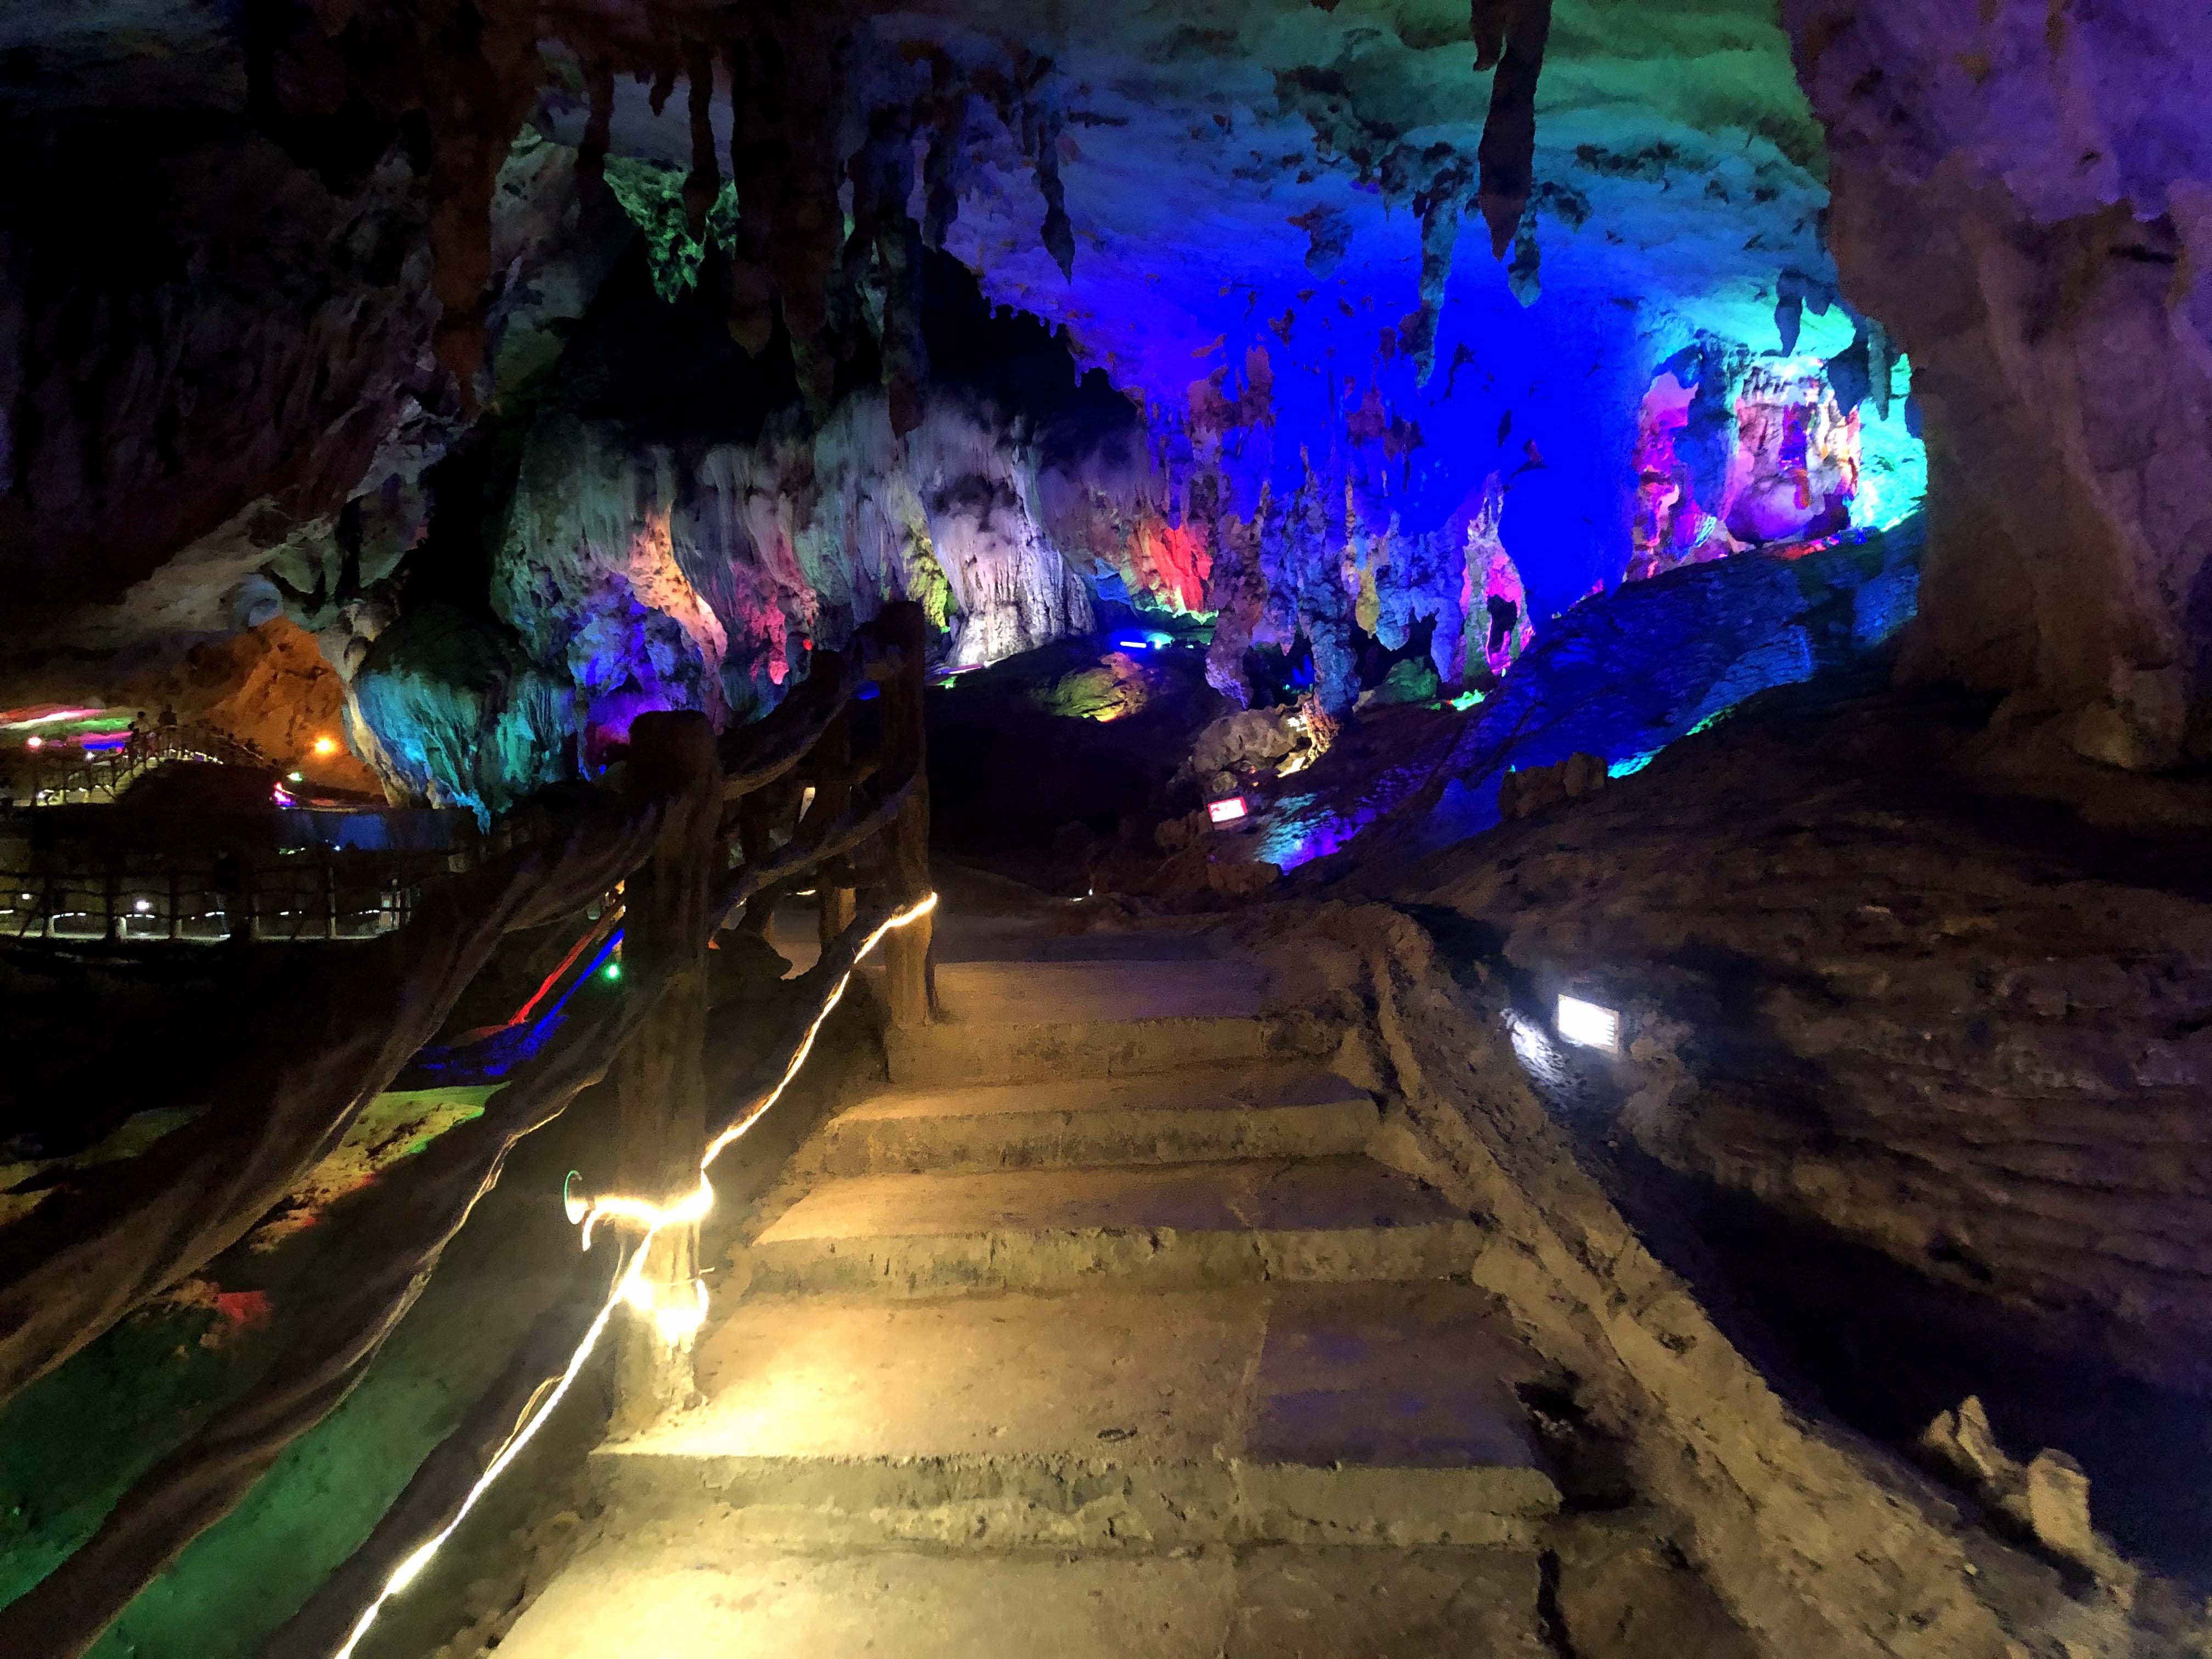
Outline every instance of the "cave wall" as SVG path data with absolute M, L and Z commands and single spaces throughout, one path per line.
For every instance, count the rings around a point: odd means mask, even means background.
M 1753 366 L 1788 352 L 1857 368 L 1885 423 L 1893 354 L 1836 296 L 1820 232 L 1821 142 L 1773 18 L 1730 0 L 1701 0 L 1664 18 L 1590 0 L 1529 8 L 1512 42 L 1441 0 L 1252 8 L 1202 30 L 1172 15 L 1103 11 L 1037 20 L 1019 3 L 715 17 L 688 40 L 657 16 L 406 0 L 330 8 L 275 0 L 191 43 L 210 64 L 197 82 L 158 71 L 167 36 L 81 53 L 89 35 L 33 22 L 9 38 L 26 77 L 56 70 L 17 125 L 58 176 L 114 207 L 89 236 L 15 186 L 0 296 L 0 574 L 26 601 L 0 628 L 0 671 L 47 695 L 94 692 L 116 670 L 282 614 L 313 635 L 350 690 L 349 733 L 396 793 L 489 805 L 601 750 L 637 708 L 674 704 L 736 719 L 773 699 L 809 640 L 833 644 L 885 593 L 915 593 L 943 617 L 947 661 L 983 662 L 1085 626 L 1102 598 L 1218 616 L 1213 684 L 1241 700 L 1249 646 L 1310 653 L 1321 702 L 1340 713 L 1358 698 L 1357 659 L 1423 638 L 1445 686 L 1494 672 L 1492 601 L 1511 595 L 1510 642 L 1626 569 L 1633 544 L 1643 398 L 1666 363 L 1718 406 Z M 930 271 L 957 260 L 991 304 L 1039 318 L 1064 369 L 1127 394 L 1119 430 L 1055 431 L 1050 389 L 981 372 L 928 325 Z M 714 341 L 636 354 L 626 407 L 552 394 L 617 257 L 643 245 L 660 305 L 703 313 Z M 445 462 L 478 442 L 509 448 L 515 481 L 456 502 Z
M 180 135 L 146 131 L 123 117 L 95 143 L 73 149 L 68 124 L 45 134 L 58 191 L 27 191 L 8 204 L 7 259 L 0 266 L 0 576 L 13 600 L 0 629 L 0 684 L 24 694 L 125 700 L 130 677 L 176 661 L 191 648 L 285 615 L 316 633 L 401 562 L 421 536 L 428 506 L 421 476 L 473 422 L 434 355 L 423 184 L 397 149 L 343 189 L 238 123 L 203 118 Z M 560 328 L 589 301 L 617 244 L 579 206 L 574 155 L 530 135 L 517 143 L 497 173 L 489 220 L 499 277 L 487 309 L 487 391 L 496 399 L 544 370 L 561 349 Z M 99 196 L 113 211 L 87 216 L 70 206 Z
M 2212 21 L 2200 8 L 2130 0 L 2087 9 L 2013 0 L 1942 0 L 1908 7 L 1787 0 L 1803 82 L 1829 133 L 1833 206 L 1829 234 L 1846 294 L 1886 324 L 1911 356 L 1929 449 L 1930 538 L 1922 612 L 1903 671 L 1915 679 L 1952 678 L 2009 694 L 1999 725 L 2122 766 L 2162 767 L 2203 752 L 2212 684 L 2212 514 L 2203 481 L 2212 475 L 2212 296 L 2203 264 L 2212 244 L 2212 143 L 2194 118 L 2212 61 Z
M 928 396 L 912 432 L 894 432 L 887 397 L 878 391 L 849 398 L 812 431 L 783 423 L 753 443 L 677 447 L 638 441 L 618 428 L 556 415 L 531 431 L 491 572 L 491 606 L 515 630 L 533 667 L 573 690 L 573 726 L 589 767 L 626 737 L 631 717 L 648 708 L 696 708 L 722 725 L 770 706 L 804 671 L 811 650 L 840 647 L 890 599 L 918 599 L 939 631 L 938 647 L 949 665 L 987 663 L 1091 627 L 1091 590 L 1047 537 L 1036 517 L 1036 454 L 1012 416 L 950 394 Z
M 1851 1265 L 1851 1244 L 1887 1258 L 1954 1331 L 1982 1329 L 2092 1372 L 2101 1365 L 2200 1395 L 2212 1388 L 2212 1215 L 2205 1209 L 2202 1079 L 2208 1048 L 2204 970 L 2212 927 L 2187 842 L 2110 843 L 2096 854 L 2051 818 L 1929 787 L 1970 737 L 1978 710 L 1955 696 L 1892 690 L 1878 701 L 1732 720 L 1672 748 L 1632 781 L 1452 848 L 1425 869 L 1420 895 L 1489 928 L 1523 999 L 1533 1066 L 1544 1066 L 1554 994 L 1567 990 L 1623 1011 L 1626 1054 L 1616 1078 L 1620 1139 L 1760 1217 L 1825 1238 L 1797 1294 L 1846 1308 L 1883 1279 Z M 1869 1340 L 1870 1393 L 1917 1370 L 1912 1358 L 1889 1359 Z M 1679 1193 L 1658 1206 L 1678 1223 L 1698 1206 Z

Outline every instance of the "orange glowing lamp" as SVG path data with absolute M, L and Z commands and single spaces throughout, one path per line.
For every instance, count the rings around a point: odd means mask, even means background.
M 337 740 L 325 734 L 315 738 L 312 746 L 313 753 L 318 757 L 327 757 L 336 753 L 337 747 Z

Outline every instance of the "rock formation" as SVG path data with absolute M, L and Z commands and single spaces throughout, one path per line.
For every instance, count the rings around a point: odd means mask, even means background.
M 1929 447 L 1930 550 L 1924 611 L 1905 667 L 1915 679 L 1955 678 L 2008 693 L 1999 727 L 2124 767 L 2165 767 L 2202 750 L 2212 627 L 2212 529 L 2202 483 L 2212 467 L 2212 302 L 2202 275 L 2212 227 L 2204 205 L 2212 155 L 2182 116 L 2212 64 L 2212 27 L 2199 9 L 2138 0 L 2087 10 L 2007 0 L 1898 6 L 1791 0 L 1784 5 L 1802 77 L 1829 134 L 1833 204 L 1829 231 L 1846 293 L 1911 352 Z
M 515 785 L 593 757 L 627 708 L 688 707 L 735 719 L 769 701 L 814 629 L 832 641 L 882 593 L 915 592 L 939 614 L 947 662 L 984 662 L 1085 625 L 1097 598 L 1218 616 L 1213 684 L 1242 701 L 1255 646 L 1310 659 L 1326 712 L 1353 707 L 1366 641 L 1398 653 L 1422 637 L 1443 686 L 1500 667 L 1553 611 L 1622 573 L 1637 468 L 1637 403 L 1661 362 L 1692 355 L 1704 401 L 1729 403 L 1782 309 L 1805 349 L 1849 356 L 1816 221 L 1818 144 L 1776 29 L 1713 8 L 1682 25 L 1587 25 L 1579 6 L 1413 7 L 1380 33 L 1316 8 L 1281 36 L 1109 13 L 1062 18 L 1048 57 L 1010 28 L 957 29 L 933 12 L 751 21 L 686 42 L 639 22 L 379 3 L 336 10 L 280 4 L 241 36 L 194 35 L 204 88 L 173 143 L 181 77 L 97 59 L 33 120 L 37 155 L 125 210 L 136 245 L 73 237 L 26 197 L 0 302 L 1 526 L 21 606 L 0 640 L 0 668 L 108 697 L 118 655 L 161 656 L 286 611 L 353 685 L 356 745 L 401 795 L 496 803 L 509 767 L 474 763 L 454 715 L 421 706 L 440 641 L 471 637 L 483 753 L 515 752 Z M 793 413 L 694 456 L 661 431 L 588 437 L 536 411 L 612 263 L 641 240 L 660 303 L 712 307 L 756 386 L 740 399 Z M 961 398 L 960 347 L 925 325 L 939 248 L 974 270 L 986 301 L 1034 313 L 1078 368 L 1097 368 L 1138 407 L 1133 431 L 1062 443 L 1037 429 L 1036 385 L 997 384 L 987 414 Z M 1743 107 L 1619 99 L 1652 55 L 1750 66 Z M 462 520 L 461 544 L 504 539 L 481 590 L 460 575 L 448 532 Z M 24 50 L 74 64 L 62 30 L 31 20 Z M 259 212 L 283 234 L 244 263 Z M 596 483 L 561 500 L 565 456 Z M 1499 264 L 1456 228 L 1480 214 Z M 1188 258 L 1154 254 L 1196 225 Z

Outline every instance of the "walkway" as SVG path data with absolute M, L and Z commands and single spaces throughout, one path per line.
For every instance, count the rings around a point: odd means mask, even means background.
M 1433 1191 L 1366 1157 L 1377 1108 L 1344 1080 L 1279 1056 L 1258 974 L 1186 939 L 1046 939 L 1018 918 L 970 913 L 945 931 L 948 956 L 995 940 L 998 957 L 939 966 L 947 1023 L 890 1035 L 890 1088 L 828 1123 L 798 1154 L 804 1189 L 732 1267 L 750 1287 L 701 1347 L 702 1407 L 593 1457 L 605 1524 L 501 1644 L 501 1659 L 900 1656 L 900 1659 L 1212 1659 L 1395 1654 L 1546 1656 L 1538 1537 L 1559 1501 L 1514 1390 L 1541 1368 L 1466 1275 L 1478 1229 Z

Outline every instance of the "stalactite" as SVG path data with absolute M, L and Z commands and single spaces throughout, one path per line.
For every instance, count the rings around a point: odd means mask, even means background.
M 1892 337 L 1879 321 L 1869 319 L 1863 325 L 1870 346 L 1871 394 L 1880 417 L 1886 422 L 1889 418 L 1893 394 L 1893 373 L 1900 355 Z
M 1534 215 L 1527 215 L 1516 234 L 1507 277 L 1510 290 L 1523 307 L 1533 306 L 1541 295 L 1541 251 L 1534 231 Z
M 523 123 L 540 79 L 534 17 L 526 10 L 495 10 L 488 16 L 464 5 L 434 33 L 423 59 L 428 72 L 422 98 L 432 143 L 428 183 L 433 290 L 442 308 L 433 341 L 437 361 L 457 378 L 463 412 L 473 417 L 478 404 L 476 380 L 485 355 L 492 195 L 501 167 Z
M 1439 178 L 1432 186 L 1421 211 L 1421 264 L 1419 287 L 1419 305 L 1412 329 L 1403 332 L 1402 345 L 1415 359 L 1420 385 L 1426 386 L 1434 369 L 1436 331 L 1450 272 L 1461 220 L 1460 192 L 1463 186 L 1463 176 L 1455 173 Z
M 1072 280 L 1074 250 L 1073 226 L 1066 210 L 1064 188 L 1059 174 L 1059 151 L 1063 118 L 1056 109 L 1040 110 L 1036 125 L 1035 161 L 1037 185 L 1048 207 L 1042 228 L 1042 240 L 1066 277 Z
M 906 206 L 913 185 L 911 118 L 905 106 L 885 106 L 872 112 L 866 140 L 848 165 L 854 185 L 854 243 L 873 250 L 883 283 L 882 369 L 894 432 L 902 436 L 915 429 L 921 418 L 922 386 L 928 373 L 920 305 L 921 234 Z
M 689 85 L 689 108 L 692 164 L 682 190 L 692 239 L 701 240 L 720 185 L 711 117 L 714 86 L 713 52 L 706 43 L 688 40 L 685 49 Z
M 1783 270 L 1777 278 L 1775 314 L 1778 336 L 1784 356 L 1795 353 L 1805 311 L 1808 307 L 1816 316 L 1825 316 L 1838 297 L 1834 284 L 1792 267 Z
M 1552 0 L 1476 0 L 1474 15 L 1479 59 L 1497 44 L 1501 23 L 1503 34 L 1483 136 L 1477 153 L 1480 172 L 1479 203 L 1492 234 L 1493 254 L 1503 258 L 1522 220 L 1532 191 L 1535 126 L 1535 95 L 1550 28 Z
M 825 295 L 842 240 L 842 219 L 834 155 L 838 49 L 823 19 L 809 15 L 791 17 L 789 40 L 780 40 L 769 31 L 757 29 L 755 40 L 773 44 L 773 59 L 760 64 L 781 76 L 777 129 L 774 143 L 778 161 L 763 182 L 770 193 L 771 235 L 768 245 L 769 258 L 787 328 L 795 337 L 811 337 L 820 331 L 825 318 Z
M 580 197 L 588 202 L 600 195 L 605 187 L 605 165 L 610 148 L 613 95 L 613 76 L 611 64 L 603 57 L 587 60 L 584 70 L 588 99 L 588 115 L 576 162 Z
M 939 87 L 933 107 L 930 133 L 924 160 L 925 211 L 922 234 L 927 247 L 940 250 L 959 210 L 957 179 L 963 137 L 967 119 L 968 95 L 964 89 L 944 85 L 950 74 L 949 62 L 939 56 L 932 66 Z
M 774 290 L 767 260 L 769 227 L 765 189 L 756 185 L 746 167 L 747 156 L 757 156 L 765 139 L 764 127 L 772 122 L 775 95 L 755 52 L 732 45 L 726 52 L 733 107 L 730 153 L 732 176 L 738 181 L 738 221 L 731 250 L 729 332 L 743 349 L 757 356 L 766 349 L 774 331 Z
M 1869 337 L 1863 323 L 1856 331 L 1851 343 L 1841 352 L 1826 361 L 1826 374 L 1843 415 L 1849 416 L 1872 394 L 1872 366 Z
M 1506 35 L 1516 9 L 1516 0 L 1470 0 L 1470 38 L 1478 51 L 1474 68 L 1479 73 L 1496 68 L 1504 50 Z

